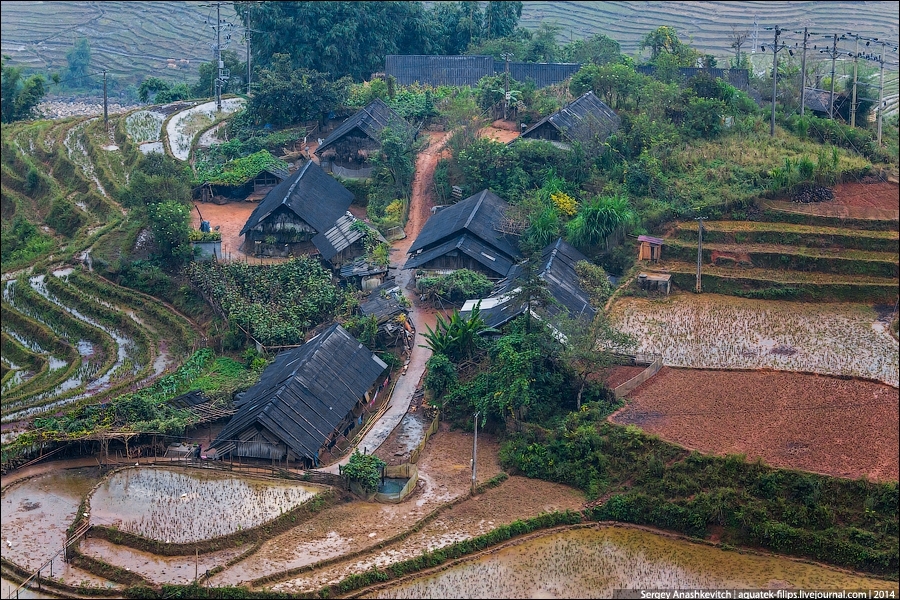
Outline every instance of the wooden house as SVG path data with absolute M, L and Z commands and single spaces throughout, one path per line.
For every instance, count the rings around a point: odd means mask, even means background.
M 349 178 L 365 178 L 371 176 L 372 168 L 369 158 L 381 149 L 379 136 L 384 127 L 412 127 L 380 99 L 377 98 L 371 102 L 331 132 L 316 149 L 315 154 L 320 157 L 320 161 L 326 169 L 338 176 Z
M 639 250 L 638 260 L 644 260 L 659 261 L 661 254 L 661 247 L 663 244 L 663 239 L 644 235 L 638 236 Z
M 499 230 L 508 207 L 507 203 L 487 189 L 438 212 L 430 217 L 408 251 L 408 258 L 404 268 L 414 268 L 426 271 L 449 272 L 463 268 L 480 272 L 493 279 L 499 279 L 505 277 L 514 264 L 522 258 L 514 237 Z
M 564 149 L 569 149 L 573 141 L 588 145 L 596 140 L 605 140 L 620 127 L 620 119 L 617 114 L 589 90 L 576 100 L 554 113 L 542 119 L 527 129 L 517 138 L 509 143 L 515 143 L 519 140 L 544 140 Z
M 243 251 L 250 255 L 283 257 L 305 255 L 319 255 L 335 269 L 365 253 L 365 240 L 369 228 L 347 211 L 353 199 L 353 194 L 311 160 L 293 175 L 276 186 L 267 194 L 251 214 L 241 231 L 244 236 Z
M 208 181 L 195 190 L 194 195 L 204 202 L 216 202 L 221 204 L 230 201 L 258 201 L 279 184 L 290 177 L 289 167 L 285 162 L 268 155 L 271 160 L 262 162 L 262 166 L 247 174 L 243 181 L 234 181 L 227 170 L 219 177 Z M 243 160 L 238 159 L 234 163 Z
M 576 262 L 588 260 L 583 254 L 560 238 L 543 249 L 538 269 L 538 277 L 545 283 L 547 290 L 556 302 L 539 308 L 540 316 L 551 319 L 560 314 L 565 313 L 571 318 L 582 319 L 587 323 L 592 322 L 597 310 L 591 306 L 589 295 L 581 286 L 579 277 L 575 269 Z M 514 294 L 518 290 L 525 273 L 525 262 L 512 267 L 507 277 L 497 283 L 492 292 L 487 298 L 467 300 L 460 311 L 461 317 L 470 315 L 476 304 L 480 303 L 480 315 L 490 327 L 499 327 L 515 317 L 525 313 L 526 309 L 525 303 L 514 299 Z
M 344 439 L 361 425 L 368 404 L 377 389 L 387 365 L 365 347 L 338 324 L 334 324 L 300 347 L 280 353 L 275 360 L 262 374 L 259 381 L 235 402 L 236 413 L 210 445 L 217 457 L 237 457 L 280 461 L 297 462 L 304 467 L 317 467 L 321 451 L 331 449 L 338 440 Z

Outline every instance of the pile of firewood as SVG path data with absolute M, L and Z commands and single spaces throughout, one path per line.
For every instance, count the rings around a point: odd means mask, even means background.
M 791 196 L 791 201 L 801 203 L 809 203 L 827 201 L 833 200 L 834 195 L 831 189 L 819 186 L 804 186 L 799 189 Z

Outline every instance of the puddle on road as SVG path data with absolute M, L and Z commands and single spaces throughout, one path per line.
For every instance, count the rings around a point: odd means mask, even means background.
M 319 488 L 296 484 L 272 482 L 216 472 L 143 467 L 124 469 L 113 474 L 97 488 L 91 500 L 92 522 L 114 524 L 123 530 L 168 543 L 187 543 L 225 535 L 256 526 L 274 518 L 307 500 L 319 492 Z
M 897 589 L 897 583 L 863 577 L 783 558 L 740 554 L 640 530 L 614 527 L 571 530 L 539 537 L 460 564 L 434 575 L 418 578 L 407 583 L 382 590 L 370 598 L 434 598 L 457 597 L 480 598 L 570 598 L 611 597 L 615 589 L 759 588 L 850 589 Z

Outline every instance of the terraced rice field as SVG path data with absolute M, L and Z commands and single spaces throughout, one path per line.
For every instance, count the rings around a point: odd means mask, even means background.
M 751 461 L 759 458 L 776 467 L 805 470 L 852 479 L 864 477 L 874 481 L 897 481 L 900 439 L 897 389 L 879 383 L 806 374 L 765 371 L 717 371 L 665 368 L 628 395 L 627 405 L 613 416 L 614 423 L 635 425 L 662 438 L 704 453 L 719 454 L 743 454 Z
M 215 41 L 215 32 L 206 23 L 215 23 L 215 12 L 202 2 L 118 2 L 78 3 L 51 1 L 36 3 L 8 3 L 3 6 L 2 37 L 2 53 L 11 56 L 11 62 L 43 70 L 65 70 L 67 63 L 64 55 L 71 49 L 75 37 L 87 37 L 91 44 L 93 63 L 104 65 L 117 80 L 137 84 L 150 75 L 179 81 L 196 78 L 198 64 L 212 60 L 212 52 L 209 45 Z M 222 4 L 222 18 L 233 23 L 238 22 L 231 3 Z M 245 51 L 238 34 L 232 36 L 228 47 L 242 56 Z
M 610 318 L 620 329 L 635 336 L 639 344 L 639 352 L 661 354 L 665 365 L 700 368 L 771 369 L 864 377 L 877 380 L 896 387 L 900 384 L 898 345 L 874 310 L 866 305 L 842 303 L 810 303 L 754 300 L 714 294 L 697 295 L 681 293 L 662 299 L 622 298 L 613 305 Z
M 123 152 L 111 142 L 102 121 L 95 119 L 69 119 L 65 121 L 22 123 L 5 126 L 2 181 L 4 220 L 20 215 L 38 223 L 45 221 L 52 205 L 68 201 L 77 225 L 56 231 L 44 225 L 39 231 L 45 243 L 38 252 L 21 260 L 4 260 L 2 291 L 2 403 L 0 409 L 5 440 L 22 420 L 88 397 L 99 402 L 112 395 L 142 386 L 177 366 L 192 349 L 199 336 L 197 327 L 174 310 L 138 292 L 122 288 L 100 277 L 91 270 L 91 250 L 115 230 L 127 213 L 114 199 L 127 183 L 130 168 Z M 38 189 L 25 193 L 23 178 L 16 174 L 32 169 L 40 172 Z
M 814 565 L 777 558 L 742 554 L 671 538 L 642 530 L 614 527 L 578 529 L 536 536 L 427 575 L 420 576 L 362 595 L 369 598 L 570 598 L 613 597 L 616 590 L 627 589 L 756 588 L 861 589 L 869 587 L 884 589 L 896 588 L 896 584 L 852 575 Z

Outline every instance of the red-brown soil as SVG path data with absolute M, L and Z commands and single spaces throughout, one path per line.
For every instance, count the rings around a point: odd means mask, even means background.
M 639 374 L 646 369 L 646 366 L 639 366 L 619 365 L 611 368 L 603 379 L 605 384 L 612 389 L 628 381 Z
M 497 120 L 490 126 L 482 128 L 479 134 L 482 137 L 487 137 L 499 142 L 507 143 L 518 137 L 519 133 L 516 129 L 516 124 L 512 121 Z
M 873 382 L 777 371 L 721 371 L 664 367 L 659 373 L 631 393 L 627 405 L 611 417 L 615 423 L 636 425 L 665 439 L 705 453 L 724 454 L 746 454 L 748 460 L 762 459 L 773 466 L 803 470 L 848 478 L 867 477 L 872 480 L 898 480 L 900 437 L 897 389 Z
M 897 183 L 888 182 L 870 183 L 843 183 L 836 186 L 834 190 L 834 203 L 845 206 L 862 207 L 868 207 L 886 210 L 900 210 L 900 190 Z
M 199 229 L 201 219 L 197 209 L 202 213 L 203 219 L 209 221 L 212 228 L 218 227 L 222 237 L 222 253 L 227 258 L 230 254 L 232 259 L 246 260 L 246 255 L 240 251 L 240 247 L 243 242 L 243 237 L 240 232 L 250 215 L 259 203 L 252 202 L 231 202 L 221 205 L 208 202 L 195 202 L 191 215 L 191 228 Z

